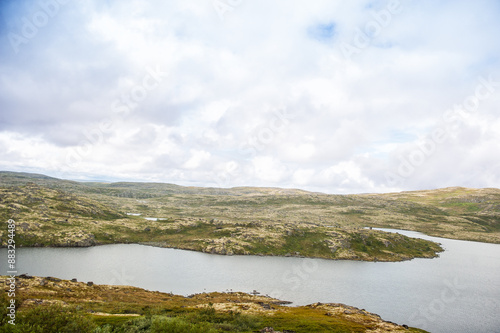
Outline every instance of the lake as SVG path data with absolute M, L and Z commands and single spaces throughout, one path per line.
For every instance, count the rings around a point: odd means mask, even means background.
M 182 250 L 159 248 L 134 244 L 107 245 L 88 248 L 22 248 L 17 250 L 18 272 L 41 276 L 52 276 L 67 279 L 76 278 L 80 281 L 92 281 L 99 284 L 112 284 L 131 285 L 155 291 L 169 292 L 182 295 L 213 291 L 231 291 L 258 292 L 302 305 L 318 302 L 344 303 L 376 313 L 386 320 L 418 327 L 434 332 L 500 332 L 500 245 L 446 239 L 427 236 L 417 232 L 397 231 L 405 235 L 427 239 L 441 243 L 446 250 L 436 259 L 416 259 L 398 263 L 375 262 L 340 261 L 318 259 L 250 256 L 222 256 Z M 1 249 L 0 254 L 6 258 L 6 249 Z

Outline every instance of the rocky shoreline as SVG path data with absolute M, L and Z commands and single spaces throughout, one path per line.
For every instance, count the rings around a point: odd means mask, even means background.
M 311 256 L 303 255 L 298 252 L 282 254 L 278 254 L 268 253 L 270 254 L 245 252 L 243 253 L 235 253 L 231 251 L 227 251 L 223 248 L 210 248 L 210 250 L 203 249 L 201 250 L 186 246 L 173 246 L 163 242 L 125 242 L 105 243 L 97 242 L 92 234 L 90 237 L 77 241 L 68 241 L 60 243 L 43 244 L 35 243 L 28 246 L 18 245 L 19 248 L 27 247 L 30 248 L 59 248 L 72 247 L 76 248 L 81 247 L 91 247 L 118 244 L 136 244 L 161 248 L 167 248 L 180 250 L 200 252 L 208 254 L 231 256 L 235 255 L 256 256 L 281 257 L 287 257 L 304 258 L 317 259 L 340 260 L 368 261 L 373 262 L 397 262 L 408 261 L 417 258 L 412 256 L 398 255 L 391 259 L 366 256 L 361 257 L 355 254 L 347 255 L 343 257 L 335 258 L 327 258 L 320 256 Z M 435 253 L 436 254 L 422 257 L 430 259 L 439 257 L 439 253 Z M 2 244 L 0 248 L 6 248 L 6 245 Z
M 145 309 L 179 309 L 171 315 L 180 315 L 209 310 L 215 313 L 228 314 L 238 313 L 249 316 L 258 322 L 255 332 L 308 332 L 312 330 L 301 330 L 296 327 L 321 325 L 332 329 L 343 327 L 353 332 L 363 328 L 367 332 L 426 332 L 417 329 L 383 320 L 380 316 L 358 308 L 339 303 L 316 303 L 301 307 L 283 306 L 285 302 L 265 296 L 248 294 L 240 292 L 214 293 L 205 293 L 183 296 L 157 292 L 128 286 L 97 285 L 90 281 L 81 283 L 75 279 L 67 280 L 51 277 L 37 277 L 24 274 L 16 277 L 15 285 L 21 304 L 17 307 L 20 313 L 28 312 L 33 308 L 48 306 L 59 306 L 62 312 L 66 309 L 79 309 L 79 315 L 92 319 L 107 317 L 122 317 L 126 319 L 141 318 L 148 315 Z M 8 277 L 2 276 L 0 280 L 0 287 L 7 289 L 10 284 Z

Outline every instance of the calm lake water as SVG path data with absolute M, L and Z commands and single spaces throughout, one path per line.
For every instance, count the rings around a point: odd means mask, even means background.
M 418 327 L 434 332 L 471 332 L 500 333 L 500 245 L 452 240 L 427 236 L 416 232 L 398 231 L 406 235 L 440 242 L 446 250 L 436 259 L 417 259 L 397 263 L 342 261 L 296 258 L 247 256 L 221 256 L 181 250 L 158 248 L 140 245 L 110 245 L 87 248 L 22 248 L 17 250 L 18 272 L 32 275 L 51 276 L 67 279 L 76 278 L 80 281 L 92 281 L 99 284 L 121 284 L 184 295 L 208 291 L 239 291 L 250 292 L 255 291 L 292 302 L 295 306 L 319 302 L 339 302 L 365 309 L 380 315 L 386 320 Z M 6 249 L 1 249 L 0 254 L 6 258 Z

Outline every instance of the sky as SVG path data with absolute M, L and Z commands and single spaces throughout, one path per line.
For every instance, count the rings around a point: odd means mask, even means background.
M 245 0 L 80 0 L 0 0 L 0 170 L 42 173 L 54 177 L 77 180 L 138 181 L 175 183 L 180 185 L 219 187 L 252 186 L 296 188 L 327 193 L 378 193 L 459 186 L 500 188 L 500 1 L 426 0 L 353 1 Z

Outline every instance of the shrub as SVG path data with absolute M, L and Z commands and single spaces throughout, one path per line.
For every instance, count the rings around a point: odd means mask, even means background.
M 19 314 L 18 319 L 16 319 L 16 327 L 18 324 L 21 326 L 30 328 L 30 332 L 35 333 L 50 333 L 54 332 L 65 333 L 85 333 L 92 332 L 96 327 L 93 321 L 85 315 L 79 314 L 73 309 L 68 309 L 58 305 L 52 305 L 50 306 L 40 306 L 30 309 L 25 312 Z
M 180 318 L 160 317 L 152 317 L 151 333 L 217 333 L 217 330 L 213 329 L 210 324 L 204 323 L 192 324 Z

